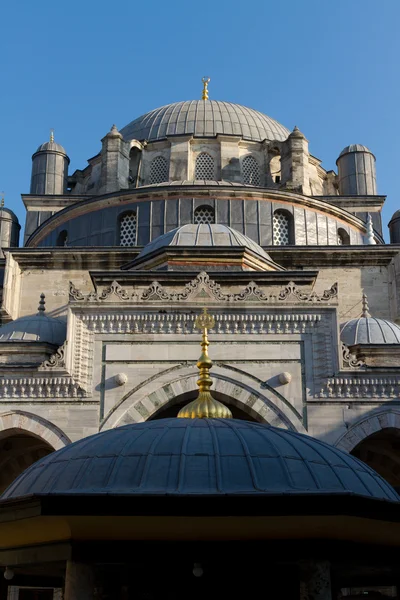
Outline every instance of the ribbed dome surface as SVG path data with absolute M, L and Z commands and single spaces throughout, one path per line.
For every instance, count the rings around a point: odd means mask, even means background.
M 62 345 L 66 338 L 66 326 L 65 322 L 55 318 L 50 317 L 44 314 L 38 314 L 22 317 L 0 327 L 0 343 L 12 341 L 18 342 L 25 341 L 32 342 L 30 341 L 46 342 L 58 346 Z
M 213 137 L 220 134 L 241 136 L 243 139 L 256 141 L 273 140 L 283 141 L 289 136 L 290 131 L 273 119 L 258 111 L 236 104 L 213 100 L 196 100 L 173 103 L 151 111 L 128 124 L 120 132 L 126 140 L 136 139 L 152 141 L 165 138 L 167 136 L 192 134 L 196 137 Z
M 266 252 L 255 242 L 241 233 L 227 226 L 216 224 L 187 224 L 170 231 L 146 245 L 139 256 L 142 257 L 158 249 L 169 246 L 195 246 L 246 247 L 257 253 L 265 258 L 269 258 Z
M 54 152 L 61 153 L 66 155 L 66 152 L 62 145 L 59 144 L 53 141 L 47 141 L 39 146 L 36 152 Z
M 341 340 L 348 346 L 359 344 L 400 344 L 400 327 L 396 324 L 386 320 L 369 317 L 361 317 L 349 321 L 344 324 L 341 329 Z
M 369 467 L 357 459 L 322 442 L 304 435 L 253 422 L 226 419 L 182 419 L 172 418 L 144 422 L 106 431 L 76 442 L 38 461 L 17 478 L 3 494 L 2 499 L 16 498 L 28 495 L 98 494 L 117 495 L 204 495 L 327 494 L 356 494 L 369 497 L 398 501 L 399 497 L 391 486 Z
M 372 153 L 366 146 L 359 144 L 352 144 L 350 145 L 345 147 L 340 154 L 339 157 L 346 154 L 350 153 L 359 152 L 363 152 Z

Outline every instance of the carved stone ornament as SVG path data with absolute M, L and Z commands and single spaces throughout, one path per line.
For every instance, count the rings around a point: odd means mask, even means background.
M 122 300 L 130 300 L 131 298 L 127 291 L 122 288 L 118 282 L 114 280 L 109 287 L 100 292 L 95 291 L 85 295 L 81 291 L 76 288 L 72 282 L 70 282 L 69 295 L 72 300 L 79 301 L 86 301 L 90 302 L 101 301 L 107 300 L 110 296 L 115 295 Z
M 39 368 L 40 370 L 59 369 L 65 369 L 65 354 L 66 346 L 67 342 L 65 341 L 56 351 L 55 353 L 50 356 L 47 360 L 43 362 Z
M 260 288 L 256 282 L 252 281 L 239 293 L 224 293 L 221 288 L 221 285 L 211 279 L 205 271 L 201 272 L 179 292 L 168 292 L 159 282 L 155 281 L 151 284 L 147 290 L 143 292 L 141 299 L 147 301 L 151 300 L 176 301 L 188 300 L 198 293 L 203 287 L 217 300 L 228 302 L 233 302 L 255 300 L 269 302 L 284 301 L 291 297 L 300 302 L 315 303 L 325 302 L 337 297 L 338 291 L 338 286 L 336 282 L 329 290 L 324 291 L 322 295 L 319 295 L 315 292 L 305 292 L 296 287 L 295 282 L 291 282 L 280 291 L 278 295 L 274 294 L 267 294 Z
M 179 291 L 175 292 L 170 292 L 156 280 L 141 294 L 140 301 L 160 301 L 176 302 L 188 300 L 195 300 L 197 295 L 204 290 L 211 299 L 227 302 L 254 301 L 259 301 L 273 303 L 278 303 L 289 299 L 304 303 L 324 303 L 336 298 L 338 294 L 338 287 L 337 283 L 320 295 L 313 291 L 304 291 L 298 288 L 294 282 L 290 282 L 277 294 L 272 293 L 268 294 L 261 289 L 256 282 L 252 281 L 239 293 L 224 293 L 220 284 L 210 278 L 206 272 L 202 271 Z M 77 301 L 94 302 L 107 300 L 113 295 L 124 301 L 134 300 L 132 295 L 122 288 L 117 281 L 113 281 L 111 285 L 100 293 L 96 291 L 85 295 L 70 282 L 69 294 L 71 299 Z M 200 297 L 200 301 L 204 302 L 204 298 Z
M 341 344 L 343 367 L 352 369 L 357 368 L 365 367 L 365 362 L 357 358 L 355 354 L 351 353 L 350 349 L 343 342 Z

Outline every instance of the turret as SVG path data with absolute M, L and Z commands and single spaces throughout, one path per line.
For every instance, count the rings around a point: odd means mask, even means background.
M 40 195 L 65 194 L 67 190 L 68 166 L 70 161 L 64 148 L 59 144 L 54 141 L 54 134 L 51 132 L 49 141 L 41 145 L 32 156 L 32 171 L 30 193 Z
M 376 180 L 376 176 L 375 157 L 367 147 L 359 144 L 353 144 L 343 149 L 336 162 L 338 168 L 339 194 L 344 196 L 353 195 L 377 195 Z
M 9 209 L 4 207 L 4 199 L 2 199 L 0 203 L 0 256 L 3 257 L 3 248 L 15 247 L 19 247 L 19 237 L 20 227 L 18 219 L 14 212 Z

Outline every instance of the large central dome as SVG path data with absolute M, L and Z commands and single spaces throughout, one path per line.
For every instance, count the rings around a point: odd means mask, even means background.
M 196 100 L 173 103 L 154 110 L 136 119 L 123 128 L 121 132 L 125 140 L 135 139 L 153 141 L 165 138 L 167 136 L 192 134 L 197 137 L 212 137 L 220 134 L 240 136 L 244 139 L 254 141 L 272 140 L 285 141 L 290 133 L 285 127 L 273 119 L 262 113 L 244 106 L 227 102 L 211 100 Z

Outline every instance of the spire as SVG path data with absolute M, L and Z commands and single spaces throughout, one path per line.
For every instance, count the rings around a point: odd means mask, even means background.
M 202 343 L 201 341 L 202 352 L 197 364 L 200 374 L 197 383 L 199 390 L 198 397 L 180 410 L 178 414 L 178 418 L 232 418 L 232 413 L 226 406 L 212 397 L 210 392 L 210 388 L 213 382 L 209 374 L 210 369 L 214 366 L 208 355 L 208 348 L 209 344 L 207 330 L 213 328 L 215 324 L 215 318 L 207 312 L 207 308 L 203 308 L 203 314 L 197 316 L 195 323 L 195 327 L 202 330 Z
M 371 317 L 370 313 L 369 312 L 369 307 L 367 295 L 364 293 L 363 292 L 362 299 L 362 316 L 363 318 L 367 318 Z
M 367 224 L 366 228 L 367 236 L 367 244 L 370 245 L 376 245 L 376 242 L 374 236 L 374 232 L 373 227 L 372 218 L 370 213 L 368 213 Z
M 210 81 L 210 77 L 206 76 L 205 75 L 202 79 L 203 84 L 202 99 L 203 100 L 207 100 L 209 99 L 208 90 L 208 85 Z
M 45 310 L 45 294 L 43 293 L 41 293 L 40 298 L 38 309 L 38 315 L 40 315 L 44 314 Z
M 50 130 L 50 137 L 49 141 L 53 143 L 54 141 L 54 130 L 52 127 Z

